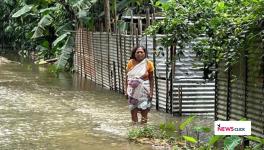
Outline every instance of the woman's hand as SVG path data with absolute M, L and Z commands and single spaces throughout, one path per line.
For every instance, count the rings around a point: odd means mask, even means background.
M 149 98 L 147 98 L 151 101 L 153 97 L 153 92 L 150 92 L 148 95 Z
M 128 99 L 128 96 L 127 91 L 124 91 L 124 94 L 127 99 Z
M 149 96 L 152 97 L 153 97 L 153 89 L 150 89 Z

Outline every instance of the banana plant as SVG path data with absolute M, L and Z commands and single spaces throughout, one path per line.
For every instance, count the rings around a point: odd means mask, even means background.
M 14 0 L 16 4 L 15 12 L 11 13 L 13 18 L 11 23 L 12 27 L 15 22 L 18 26 L 22 26 L 22 30 L 25 31 L 20 34 L 24 34 L 25 41 L 30 41 L 32 46 L 30 49 L 36 49 L 39 53 L 39 58 L 46 59 L 57 57 L 58 59 L 57 63 L 57 67 L 61 67 L 72 66 L 67 64 L 72 60 L 72 51 L 74 47 L 74 31 L 79 24 L 86 24 L 90 23 L 89 10 L 93 4 L 97 0 L 61 0 L 57 1 L 53 0 Z M 11 3 L 12 0 L 5 0 L 5 4 Z M 10 27 L 6 29 L 12 29 L 11 25 Z

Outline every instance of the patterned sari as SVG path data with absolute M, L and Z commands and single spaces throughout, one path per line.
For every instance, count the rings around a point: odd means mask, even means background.
M 149 80 L 144 81 L 143 78 L 143 77 L 147 70 L 147 64 L 148 60 L 146 59 L 145 59 L 135 66 L 127 73 L 128 81 L 127 91 L 129 108 L 131 110 L 138 108 L 144 110 L 151 107 L 151 104 L 149 100 Z

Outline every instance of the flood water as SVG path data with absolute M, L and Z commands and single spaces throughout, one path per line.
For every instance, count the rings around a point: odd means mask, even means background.
M 20 150 L 27 150 L 31 149 L 38 150 L 46 149 L 55 150 L 99 150 L 103 149 L 112 150 L 141 150 L 154 149 L 149 145 L 142 145 L 129 142 L 127 138 L 127 133 L 131 126 L 130 116 L 127 105 L 127 101 L 123 95 L 104 89 L 85 79 L 80 77 L 76 74 L 62 73 L 57 77 L 48 71 L 47 67 L 43 67 L 27 64 L 12 63 L 8 64 L 0 65 L 0 149 L 9 150 L 19 149 Z M 158 124 L 172 118 L 170 115 L 152 110 L 149 116 L 150 121 L 149 124 Z
M 77 75 L 62 73 L 57 77 L 48 71 L 47 67 L 40 67 L 29 64 L 24 64 L 13 63 L 0 65 L 0 149 L 26 149 L 24 150 L 32 149 L 71 150 L 122 149 L 151 149 L 151 146 L 132 143 L 127 140 L 127 133 L 129 128 L 131 128 L 130 116 L 127 105 L 127 101 L 123 95 L 102 88 L 89 81 L 82 78 Z M 162 113 L 153 112 L 150 116 L 151 123 L 161 122 L 164 118 Z

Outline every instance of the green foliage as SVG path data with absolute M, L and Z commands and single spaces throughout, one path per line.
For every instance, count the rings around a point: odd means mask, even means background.
M 164 136 L 168 138 L 172 137 L 176 137 L 176 126 L 174 122 L 166 122 L 168 123 L 164 123 L 160 124 L 160 125 L 159 127 L 161 132 Z
M 245 138 L 249 139 L 249 140 L 254 142 L 257 143 L 252 149 L 254 150 L 258 150 L 264 147 L 264 138 L 257 137 L 253 136 L 246 136 Z
M 195 116 L 190 116 L 192 117 L 188 117 L 185 121 L 180 124 L 179 128 L 180 130 L 184 130 L 195 118 Z
M 0 36 L 4 37 L 4 39 L 10 39 L 4 44 L 13 46 L 14 49 L 32 51 L 37 51 L 38 55 L 38 59 L 48 59 L 56 57 L 60 59 L 57 67 L 66 67 L 68 71 L 72 64 L 72 55 L 74 32 L 73 32 L 78 24 L 82 23 L 84 25 L 91 24 L 89 9 L 91 8 L 92 4 L 96 2 L 96 0 L 64 0 L 59 1 L 51 0 L 23 0 L 19 1 L 11 0 L 6 0 L 4 1 L 0 1 L 1 8 L 0 9 L 0 23 L 1 21 L 0 29 L 4 29 L 5 33 L 1 33 Z
M 197 143 L 198 142 L 197 139 L 194 138 L 190 136 L 183 136 L 184 140 L 188 141 L 186 142 Z
M 168 35 L 162 39 L 163 45 L 168 46 L 175 44 L 179 47 L 178 51 L 180 51 L 185 45 L 190 43 L 190 41 L 196 41 L 193 47 L 199 57 L 204 63 L 204 70 L 207 76 L 211 73 L 210 68 L 216 63 L 222 61 L 226 62 L 226 68 L 236 63 L 244 55 L 239 55 L 246 49 L 249 51 L 255 51 L 257 47 L 251 47 L 256 43 L 263 44 L 264 40 L 264 23 L 263 21 L 264 1 L 260 0 L 245 0 L 241 1 L 233 0 L 190 0 L 186 1 L 182 0 L 169 0 L 167 3 L 161 0 L 154 2 L 154 7 L 157 7 L 163 10 L 165 19 L 151 26 L 146 32 L 148 34 L 156 34 L 159 30 Z M 258 47 L 257 50 L 262 48 Z
M 50 65 L 48 68 L 48 72 L 53 74 L 55 77 L 59 77 L 59 73 L 63 71 L 62 69 L 57 67 L 56 65 Z
M 264 145 L 264 138 L 257 137 L 253 136 L 247 136 L 244 138 L 246 138 L 252 141 L 257 142 L 263 145 Z
M 136 140 L 135 139 L 144 137 L 145 138 L 152 138 L 157 137 L 157 129 L 153 126 L 145 126 L 141 128 L 139 127 L 140 128 L 135 128 L 129 131 L 128 134 L 128 139 L 132 140 Z
M 242 136 L 232 135 L 233 136 L 218 135 L 214 135 L 209 137 L 206 141 L 208 142 L 201 141 L 198 139 L 189 135 L 185 135 L 171 134 L 172 133 L 177 133 L 176 127 L 175 123 L 171 122 L 166 122 L 168 123 L 163 123 L 158 126 L 160 127 L 150 126 L 146 126 L 142 127 L 134 128 L 128 132 L 128 139 L 132 140 L 136 140 L 141 138 L 158 139 L 165 139 L 169 144 L 173 145 L 173 149 L 198 149 L 203 150 L 220 149 L 233 150 L 237 147 L 242 146 Z M 256 143 L 253 148 L 252 146 L 251 146 L 245 149 L 249 149 L 258 150 L 262 148 L 264 144 L 264 139 L 259 137 L 251 136 L 246 136 L 244 137 L 248 139 L 251 141 Z M 207 133 L 211 131 L 211 129 L 207 127 L 195 126 L 192 128 L 197 132 Z M 195 116 L 191 116 L 184 121 L 184 126 L 183 130 L 187 125 L 186 123 L 187 121 L 189 125 L 193 120 Z M 182 143 L 182 139 L 191 144 L 189 146 L 185 144 L 183 145 L 177 143 Z M 219 145 L 217 147 L 217 143 L 223 143 L 223 148 L 220 148 Z
M 48 26 L 50 26 L 53 22 L 54 19 L 49 15 L 44 15 L 40 20 L 38 23 L 39 24 L 35 27 L 34 28 L 32 31 L 34 32 L 33 36 L 31 38 L 33 39 L 45 36 L 45 34 L 49 34 L 46 32 L 48 30 L 44 29 Z
M 74 43 L 74 40 L 72 36 L 69 36 L 64 45 L 62 48 L 61 54 L 57 62 L 57 64 L 56 62 L 58 68 L 64 68 L 65 70 L 69 70 L 73 67 L 71 66 L 72 64 Z
M 233 135 L 229 137 L 227 137 L 225 138 L 224 143 L 224 150 L 234 150 L 236 147 L 237 146 L 241 144 L 242 139 L 238 136 L 233 136 Z
M 68 35 L 69 34 L 71 33 L 69 32 L 67 32 L 63 34 L 56 39 L 52 44 L 55 48 L 58 44 L 59 43 L 63 41 Z
M 211 128 L 202 126 L 195 126 L 193 129 L 194 131 L 199 132 L 209 133 L 211 130 Z
M 13 13 L 12 17 L 16 18 L 21 16 L 29 12 L 33 7 L 33 5 L 26 5 L 23 7 L 18 11 L 14 14 Z
M 210 137 L 208 143 L 209 148 L 210 147 L 214 145 L 216 143 L 221 140 L 226 136 L 223 135 L 214 135 Z

